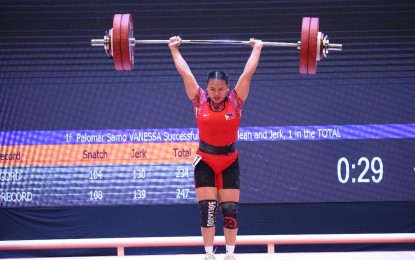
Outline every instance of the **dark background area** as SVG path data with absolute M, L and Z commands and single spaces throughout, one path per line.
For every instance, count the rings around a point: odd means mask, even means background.
M 299 75 L 299 51 L 291 48 L 264 47 L 259 67 L 253 79 L 250 95 L 244 107 L 241 126 L 384 124 L 403 124 L 414 123 L 415 109 L 415 32 L 413 25 L 415 6 L 414 1 L 232 1 L 0 1 L 0 131 L 24 130 L 123 129 L 195 127 L 192 105 L 186 97 L 181 79 L 174 66 L 168 47 L 164 45 L 136 46 L 136 62 L 134 71 L 115 71 L 112 61 L 106 58 L 103 48 L 91 47 L 90 40 L 102 38 L 105 30 L 112 28 L 112 18 L 115 13 L 129 13 L 133 15 L 136 39 L 165 39 L 178 34 L 184 39 L 222 39 L 247 40 L 252 37 L 268 41 L 297 42 L 300 38 L 302 16 L 320 17 L 320 30 L 329 36 L 331 43 L 343 43 L 343 52 L 329 52 L 329 57 L 318 64 L 317 75 Z M 198 209 L 196 205 L 187 205 L 0 209 L 0 240 L 113 237 L 177 236 L 200 235 Z M 391 202 L 328 203 L 242 204 L 240 208 L 240 234 L 409 233 L 415 232 L 415 201 Z M 180 50 L 203 88 L 207 72 L 219 68 L 230 74 L 230 85 L 234 86 L 250 53 L 250 46 L 225 46 L 183 45 Z M 414 250 L 414 244 L 388 245 L 280 246 L 276 251 L 388 250 Z M 75 250 L 63 251 L 43 250 L 36 252 L 0 252 L 1 257 L 30 255 L 79 254 L 111 254 L 112 250 Z M 126 254 L 179 253 L 202 252 L 201 248 L 128 249 Z M 243 148 L 261 155 L 261 145 L 243 144 Z M 236 252 L 265 251 L 265 247 L 238 247 Z M 415 160 L 413 153 L 402 160 Z M 221 224 L 218 218 L 218 234 L 221 234 Z
M 114 13 L 129 13 L 133 15 L 136 39 L 167 39 L 173 35 L 179 35 L 184 39 L 226 39 L 247 40 L 252 37 L 267 41 L 296 42 L 300 40 L 302 16 L 320 17 L 320 31 L 328 35 L 331 42 L 344 44 L 343 52 L 330 52 L 328 58 L 319 63 L 317 76 L 298 74 L 299 51 L 293 48 L 264 47 L 259 67 L 254 77 L 250 96 L 245 105 L 242 126 L 401 123 L 413 122 L 414 70 L 414 32 L 413 25 L 414 3 L 409 1 L 144 1 L 1 1 L 1 113 L 0 122 L 1 130 L 108 129 L 164 128 L 194 126 L 193 109 L 183 90 L 181 79 L 174 67 L 169 49 L 165 44 L 136 46 L 136 65 L 134 71 L 115 71 L 112 61 L 107 58 L 102 47 L 90 47 L 90 40 L 103 38 L 104 32 L 112 27 Z M 180 48 L 202 87 L 204 87 L 206 74 L 213 69 L 221 69 L 230 74 L 230 85 L 234 86 L 250 53 L 250 47 L 229 45 L 187 45 Z

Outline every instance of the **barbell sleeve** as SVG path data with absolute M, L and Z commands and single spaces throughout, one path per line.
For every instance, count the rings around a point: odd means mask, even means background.
M 329 43 L 327 46 L 327 49 L 330 50 L 337 51 L 341 51 L 342 49 L 342 44 L 333 44 Z
M 105 39 L 91 39 L 91 46 L 95 47 L 104 46 L 105 46 Z

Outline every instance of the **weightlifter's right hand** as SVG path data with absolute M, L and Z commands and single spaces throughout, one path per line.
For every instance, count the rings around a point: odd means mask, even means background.
M 169 41 L 170 41 L 168 45 L 171 48 L 177 48 L 181 45 L 182 41 L 183 40 L 179 37 L 181 36 L 174 36 L 170 38 Z

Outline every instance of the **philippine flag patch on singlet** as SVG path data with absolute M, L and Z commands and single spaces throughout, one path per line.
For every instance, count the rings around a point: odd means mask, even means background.
M 234 117 L 233 113 L 227 113 L 226 115 L 225 113 L 225 118 L 226 120 L 230 120 L 234 119 Z

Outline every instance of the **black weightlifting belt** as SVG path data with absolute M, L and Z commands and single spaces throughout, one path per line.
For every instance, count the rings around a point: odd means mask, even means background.
M 214 146 L 207 143 L 201 140 L 199 142 L 199 150 L 206 153 L 213 154 L 222 155 L 226 154 L 230 154 L 236 151 L 235 144 L 235 143 L 225 146 Z

